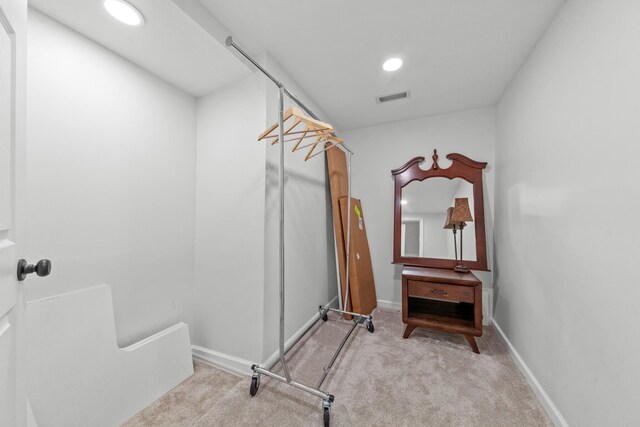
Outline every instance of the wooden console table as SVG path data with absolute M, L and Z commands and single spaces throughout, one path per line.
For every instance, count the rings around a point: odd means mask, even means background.
M 482 337 L 482 282 L 472 273 L 462 274 L 446 269 L 439 269 L 407 266 L 403 268 L 402 279 L 402 312 L 403 322 L 407 325 L 403 336 L 406 340 L 416 327 L 432 329 L 444 332 L 463 334 L 475 354 L 480 352 L 475 341 L 475 336 Z

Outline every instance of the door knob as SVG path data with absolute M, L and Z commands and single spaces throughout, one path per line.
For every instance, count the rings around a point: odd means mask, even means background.
M 28 274 L 36 273 L 40 277 L 44 277 L 49 275 L 51 271 L 51 261 L 47 259 L 40 260 L 36 265 L 28 264 L 25 259 L 21 259 L 18 263 L 17 270 L 17 277 L 19 281 L 23 281 Z

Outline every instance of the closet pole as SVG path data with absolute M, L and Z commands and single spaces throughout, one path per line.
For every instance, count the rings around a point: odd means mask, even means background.
M 280 156 L 279 163 L 279 191 L 280 195 L 279 206 L 279 244 L 280 248 L 279 255 L 280 309 L 279 354 L 287 383 L 291 382 L 291 378 L 285 359 L 284 341 L 285 331 L 285 240 L 284 217 L 285 206 L 284 185 L 285 180 L 284 169 L 284 127 L 283 123 L 284 99 L 283 86 L 278 86 L 278 113 L 280 150 L 279 151 Z
M 249 56 L 245 51 L 235 44 L 232 37 L 228 36 L 225 40 L 225 45 L 228 47 L 232 47 L 266 76 L 279 88 L 281 88 L 288 97 L 293 101 L 313 119 L 320 120 L 320 118 L 316 115 L 294 95 L 279 81 L 274 77 L 258 63 Z M 336 146 L 349 153 L 354 154 L 344 142 Z
M 341 310 L 346 311 L 347 307 L 350 286 L 349 279 L 350 234 L 351 196 L 351 158 L 354 153 L 344 142 L 336 146 L 346 152 L 348 156 L 348 201 L 347 205 L 348 209 L 347 221 L 346 263 L 345 282 L 346 292 L 344 298 L 342 298 L 342 292 L 339 288 L 339 301 Z M 282 101 L 284 93 L 312 118 L 320 120 L 314 113 L 295 96 L 281 83 L 234 42 L 232 37 L 228 36 L 225 41 L 226 47 L 232 47 L 274 83 L 279 89 L 279 99 Z M 283 128 L 282 115 L 279 115 L 279 129 Z M 279 132 L 279 141 L 284 141 L 282 131 Z M 282 257 L 281 268 L 284 261 L 284 257 Z M 284 278 L 281 281 L 281 287 L 283 286 Z M 281 147 L 281 163 L 283 153 Z M 281 198 L 284 198 L 283 193 L 281 190 Z M 281 289 L 281 296 L 285 292 Z M 282 206 L 281 210 L 285 209 Z M 279 171 L 283 174 L 285 172 Z M 280 238 L 284 241 L 283 237 Z

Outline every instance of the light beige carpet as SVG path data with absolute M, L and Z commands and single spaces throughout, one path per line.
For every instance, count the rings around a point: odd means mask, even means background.
M 331 412 L 331 426 L 553 426 L 508 354 L 506 347 L 492 328 L 485 328 L 483 337 L 478 339 L 481 355 L 473 354 L 463 337 L 416 329 L 408 340 L 402 339 L 403 325 L 399 311 L 377 309 L 374 316 L 375 332 L 371 335 L 362 325 L 353 334 L 322 388 L 336 397 Z M 237 376 L 214 368 L 196 360 L 194 375 L 126 423 L 125 427 L 158 426 L 322 426 L 321 399 L 263 376 L 258 394 L 254 397 L 249 396 L 250 378 Z M 329 321 L 318 326 L 290 352 L 289 366 L 294 380 L 314 386 L 325 365 L 351 324 L 330 313 Z

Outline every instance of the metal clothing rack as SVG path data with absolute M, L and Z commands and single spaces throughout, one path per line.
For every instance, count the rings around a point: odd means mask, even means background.
M 319 121 L 319 118 L 284 86 L 234 42 L 230 35 L 225 40 L 226 46 L 233 48 L 251 63 L 278 87 L 278 123 L 280 147 L 279 172 L 279 265 L 280 320 L 279 339 L 279 358 L 265 366 L 255 364 L 250 367 L 253 371 L 250 389 L 251 396 L 255 396 L 259 388 L 261 376 L 264 375 L 290 385 L 318 397 L 322 398 L 322 403 L 324 422 L 325 427 L 329 427 L 331 406 L 334 400 L 334 395 L 320 389 L 341 351 L 349 338 L 358 325 L 365 324 L 369 333 L 374 331 L 373 316 L 350 312 L 345 310 L 349 295 L 349 272 L 351 221 L 351 158 L 353 153 L 344 143 L 337 145 L 347 154 L 348 160 L 347 170 L 348 180 L 347 240 L 346 245 L 346 290 L 344 302 L 340 299 L 342 291 L 338 282 L 338 294 L 340 301 L 340 308 L 336 309 L 328 306 L 319 306 L 319 311 L 313 322 L 285 349 L 285 332 L 284 328 L 285 312 L 285 255 L 284 232 L 284 131 L 283 121 L 284 97 L 285 94 L 311 117 Z M 328 320 L 327 312 L 333 312 L 352 316 L 352 326 L 343 339 L 327 365 L 324 369 L 321 377 L 314 387 L 292 380 L 285 358 L 287 353 L 322 318 L 323 322 Z M 278 361 L 282 364 L 284 377 L 271 371 Z

